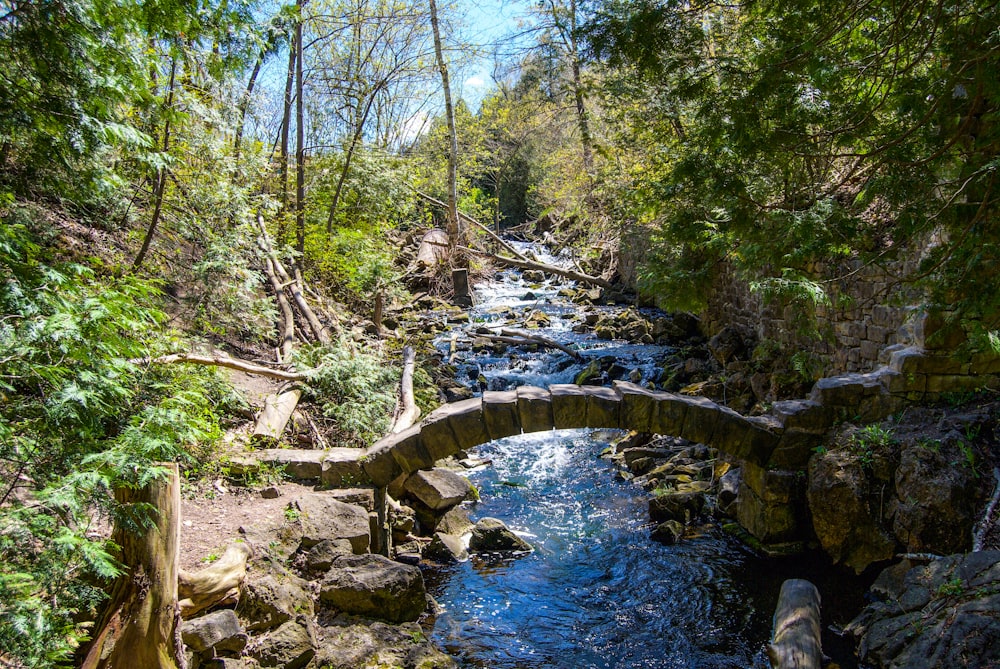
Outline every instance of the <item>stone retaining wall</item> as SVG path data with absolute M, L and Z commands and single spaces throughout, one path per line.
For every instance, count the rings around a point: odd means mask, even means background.
M 709 336 L 728 326 L 734 326 L 753 335 L 758 342 L 771 342 L 781 349 L 808 351 L 822 357 L 827 373 L 873 371 L 880 363 L 879 354 L 886 346 L 914 344 L 911 322 L 914 308 L 900 305 L 920 303 L 919 294 L 900 288 L 896 275 L 911 268 L 912 263 L 905 263 L 895 267 L 863 266 L 856 262 L 845 264 L 833 272 L 817 265 L 813 274 L 819 276 L 834 273 L 844 278 L 826 285 L 831 304 L 808 309 L 799 304 L 766 304 L 761 295 L 751 292 L 749 285 L 736 277 L 732 267 L 724 266 L 718 276 L 702 320 L 703 328 Z M 806 333 L 814 329 L 819 339 Z

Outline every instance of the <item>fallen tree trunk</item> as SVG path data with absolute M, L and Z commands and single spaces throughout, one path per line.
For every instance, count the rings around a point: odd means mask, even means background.
M 307 372 L 292 372 L 274 369 L 227 356 L 195 354 L 191 353 L 175 353 L 153 358 L 134 359 L 130 361 L 134 364 L 172 364 L 183 363 L 207 366 L 218 366 L 267 377 L 287 381 L 301 381 L 309 377 Z
M 613 284 L 605 279 L 539 262 L 507 257 L 471 249 L 464 249 L 470 252 L 487 257 L 501 264 L 521 269 L 538 270 L 543 272 L 560 276 L 575 281 L 599 286 L 608 289 L 613 289 Z
M 415 351 L 411 346 L 405 346 L 403 352 L 403 368 L 400 386 L 400 412 L 394 421 L 390 429 L 390 434 L 399 433 L 413 425 L 419 417 L 420 411 L 415 402 L 413 391 L 413 377 L 415 366 Z
M 301 390 L 294 389 L 278 395 L 271 395 L 266 398 L 264 407 L 257 420 L 251 438 L 254 441 L 276 442 L 280 439 L 296 407 L 301 396 Z
M 465 221 L 478 227 L 485 232 L 504 249 L 518 258 L 527 261 L 529 260 L 516 249 L 480 222 L 473 218 L 459 211 L 458 216 Z M 429 202 L 437 206 L 447 209 L 447 204 L 429 195 L 411 187 L 412 190 L 420 197 Z
M 500 335 L 476 335 L 494 341 L 516 345 L 534 344 L 557 349 L 566 353 L 577 360 L 582 360 L 583 356 L 579 352 L 545 336 L 532 334 L 524 331 L 511 329 L 502 329 Z
M 184 663 L 177 631 L 179 617 L 177 606 L 180 512 L 180 487 L 177 463 L 160 464 L 168 473 L 139 489 L 121 488 L 116 490 L 115 497 L 122 505 L 147 505 L 156 511 L 150 526 L 137 533 L 135 527 L 116 526 L 112 540 L 121 548 L 120 560 L 128 569 L 115 583 L 105 610 L 95 625 L 96 632 L 81 665 L 82 669 L 128 669 L 134 667 L 149 669 L 176 669 Z
M 286 363 L 290 361 L 295 339 L 295 328 L 294 315 L 275 270 L 272 258 L 266 256 L 264 268 L 276 297 L 282 316 L 281 338 L 279 362 Z
M 977 552 L 982 551 L 985 543 L 986 537 L 992 525 L 992 519 L 1000 499 L 1000 468 L 993 468 L 993 474 L 996 484 L 994 492 L 981 520 L 978 529 L 974 531 L 972 552 Z
M 822 662 L 821 631 L 820 624 L 820 595 L 815 586 L 809 581 L 800 579 L 788 579 L 782 584 L 773 619 L 772 643 L 767 647 L 767 653 L 773 669 L 820 669 Z
M 194 573 L 180 571 L 178 578 L 178 595 L 181 599 L 178 603 L 182 618 L 190 618 L 199 612 L 215 606 L 224 606 L 235 605 L 239 599 L 240 589 L 246 578 L 247 570 L 247 562 L 252 552 L 249 546 L 242 542 L 234 542 L 228 546 L 221 558 L 209 567 Z

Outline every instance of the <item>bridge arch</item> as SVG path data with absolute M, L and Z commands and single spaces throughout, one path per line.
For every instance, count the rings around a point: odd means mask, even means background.
M 402 474 L 433 467 L 436 461 L 486 442 L 523 433 L 576 428 L 615 428 L 671 435 L 710 445 L 731 456 L 764 467 L 781 464 L 782 454 L 791 448 L 802 452 L 802 440 L 796 434 L 794 440 L 786 438 L 783 423 L 773 416 L 748 417 L 705 398 L 649 390 L 631 383 L 616 382 L 612 388 L 561 384 L 546 388 L 523 386 L 511 391 L 487 391 L 480 397 L 448 404 L 434 411 L 418 424 L 402 432 L 385 437 L 370 448 L 362 460 L 363 469 L 376 486 L 385 486 Z M 777 453 L 779 462 L 772 461 Z

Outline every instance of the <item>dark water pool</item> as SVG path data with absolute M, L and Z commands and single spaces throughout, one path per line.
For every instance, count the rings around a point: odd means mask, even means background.
M 548 667 L 611 668 L 718 668 L 767 666 L 762 650 L 770 634 L 770 621 L 780 584 L 785 578 L 805 577 L 817 584 L 824 598 L 824 624 L 845 622 L 860 607 L 865 584 L 814 559 L 768 560 L 758 557 L 724 532 L 713 528 L 676 546 L 664 546 L 648 539 L 647 494 L 631 484 L 615 479 L 613 465 L 597 457 L 606 444 L 585 430 L 524 435 L 481 446 L 479 456 L 493 459 L 493 465 L 471 475 L 482 500 L 470 509 L 472 517 L 493 516 L 503 520 L 537 548 L 531 555 L 492 561 L 476 559 L 458 565 L 424 570 L 430 590 L 445 610 L 436 620 L 432 636 L 464 666 L 521 669 Z M 824 640 L 825 650 L 846 669 L 854 665 L 849 650 L 835 647 L 833 638 Z

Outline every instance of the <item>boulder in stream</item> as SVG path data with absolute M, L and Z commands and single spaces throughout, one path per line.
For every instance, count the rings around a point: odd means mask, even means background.
M 470 551 L 482 553 L 499 552 L 529 552 L 533 549 L 527 542 L 515 534 L 501 521 L 495 518 L 486 517 L 479 520 L 473 529 L 469 547 Z
M 342 612 L 374 618 L 398 623 L 417 620 L 426 608 L 426 596 L 423 578 L 419 568 L 398 563 L 379 555 L 368 554 L 338 557 L 320 585 L 320 600 L 324 606 L 332 607 Z

